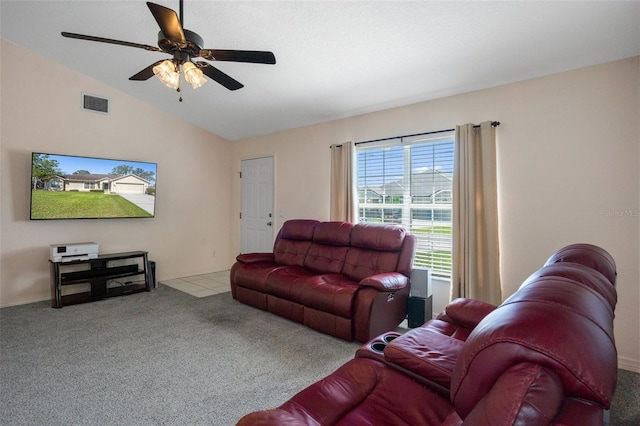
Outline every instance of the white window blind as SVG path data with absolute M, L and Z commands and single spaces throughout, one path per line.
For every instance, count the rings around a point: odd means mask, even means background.
M 357 180 L 359 221 L 366 222 L 392 223 L 402 226 L 416 236 L 417 248 L 413 266 L 429 267 L 434 275 L 450 276 L 452 263 L 452 190 L 454 151 L 454 136 L 452 132 L 436 135 L 415 136 L 408 140 L 397 139 L 375 144 L 362 144 L 357 146 Z

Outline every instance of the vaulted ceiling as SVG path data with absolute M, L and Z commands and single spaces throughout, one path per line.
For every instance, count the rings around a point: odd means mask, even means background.
M 206 48 L 274 51 L 277 61 L 275 65 L 215 62 L 215 66 L 246 86 L 233 92 L 212 81 L 197 89 L 183 88 L 183 102 L 178 102 L 179 95 L 154 78 L 139 83 L 128 78 L 167 54 L 128 47 L 64 38 L 59 33 L 66 31 L 156 46 L 158 26 L 144 1 L 55 1 L 1 0 L 1 37 L 107 84 L 232 141 L 249 137 L 500 85 L 633 56 L 640 55 L 640 1 L 320 1 L 184 1 L 184 27 L 201 35 Z M 154 0 L 159 4 L 179 12 L 179 0 Z

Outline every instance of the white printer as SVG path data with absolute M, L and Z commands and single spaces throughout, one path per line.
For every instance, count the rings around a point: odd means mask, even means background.
M 84 243 L 56 244 L 50 245 L 50 260 L 53 262 L 69 262 L 79 260 L 86 260 L 98 258 L 99 245 L 92 242 L 86 242 Z

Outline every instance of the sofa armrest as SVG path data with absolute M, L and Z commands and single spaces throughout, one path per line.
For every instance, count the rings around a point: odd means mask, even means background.
M 245 254 L 241 254 L 236 257 L 236 260 L 243 263 L 248 264 L 265 262 L 269 262 L 274 263 L 274 253 L 247 253 Z
M 409 282 L 409 278 L 397 272 L 391 272 L 389 273 L 384 273 L 371 276 L 360 281 L 359 285 L 374 288 L 380 291 L 389 291 L 398 290 L 406 287 Z
M 387 345 L 384 351 L 384 357 L 387 362 L 402 369 L 418 375 L 420 382 L 433 383 L 438 385 L 437 391 L 448 394 L 451 384 L 451 379 L 456 362 L 464 342 L 458 339 L 440 333 L 437 329 L 430 326 L 436 321 L 429 321 L 422 326 L 411 330 L 396 338 Z
M 538 364 L 524 362 L 511 367 L 504 372 L 483 397 L 479 397 L 482 392 L 473 392 L 473 394 L 455 395 L 453 400 L 456 411 L 463 419 L 465 425 L 488 425 L 503 426 L 518 424 L 536 425 L 551 424 L 560 411 L 564 398 L 564 392 L 560 378 L 553 371 Z M 469 404 L 471 409 L 468 414 L 464 413 Z
M 563 405 L 558 416 L 553 420 L 553 424 L 559 426 L 563 426 L 579 424 L 581 426 L 600 426 L 604 424 L 604 408 L 601 406 L 579 398 L 565 398 Z
M 496 309 L 497 306 L 477 300 L 464 298 L 457 298 L 445 307 L 445 312 L 447 317 L 465 327 L 475 328 L 484 317 Z

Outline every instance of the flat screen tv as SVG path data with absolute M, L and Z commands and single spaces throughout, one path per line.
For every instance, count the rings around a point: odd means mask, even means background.
M 155 216 L 156 177 L 157 163 L 74 156 L 32 152 L 30 194 L 30 220 L 67 219 L 139 218 L 151 218 Z

